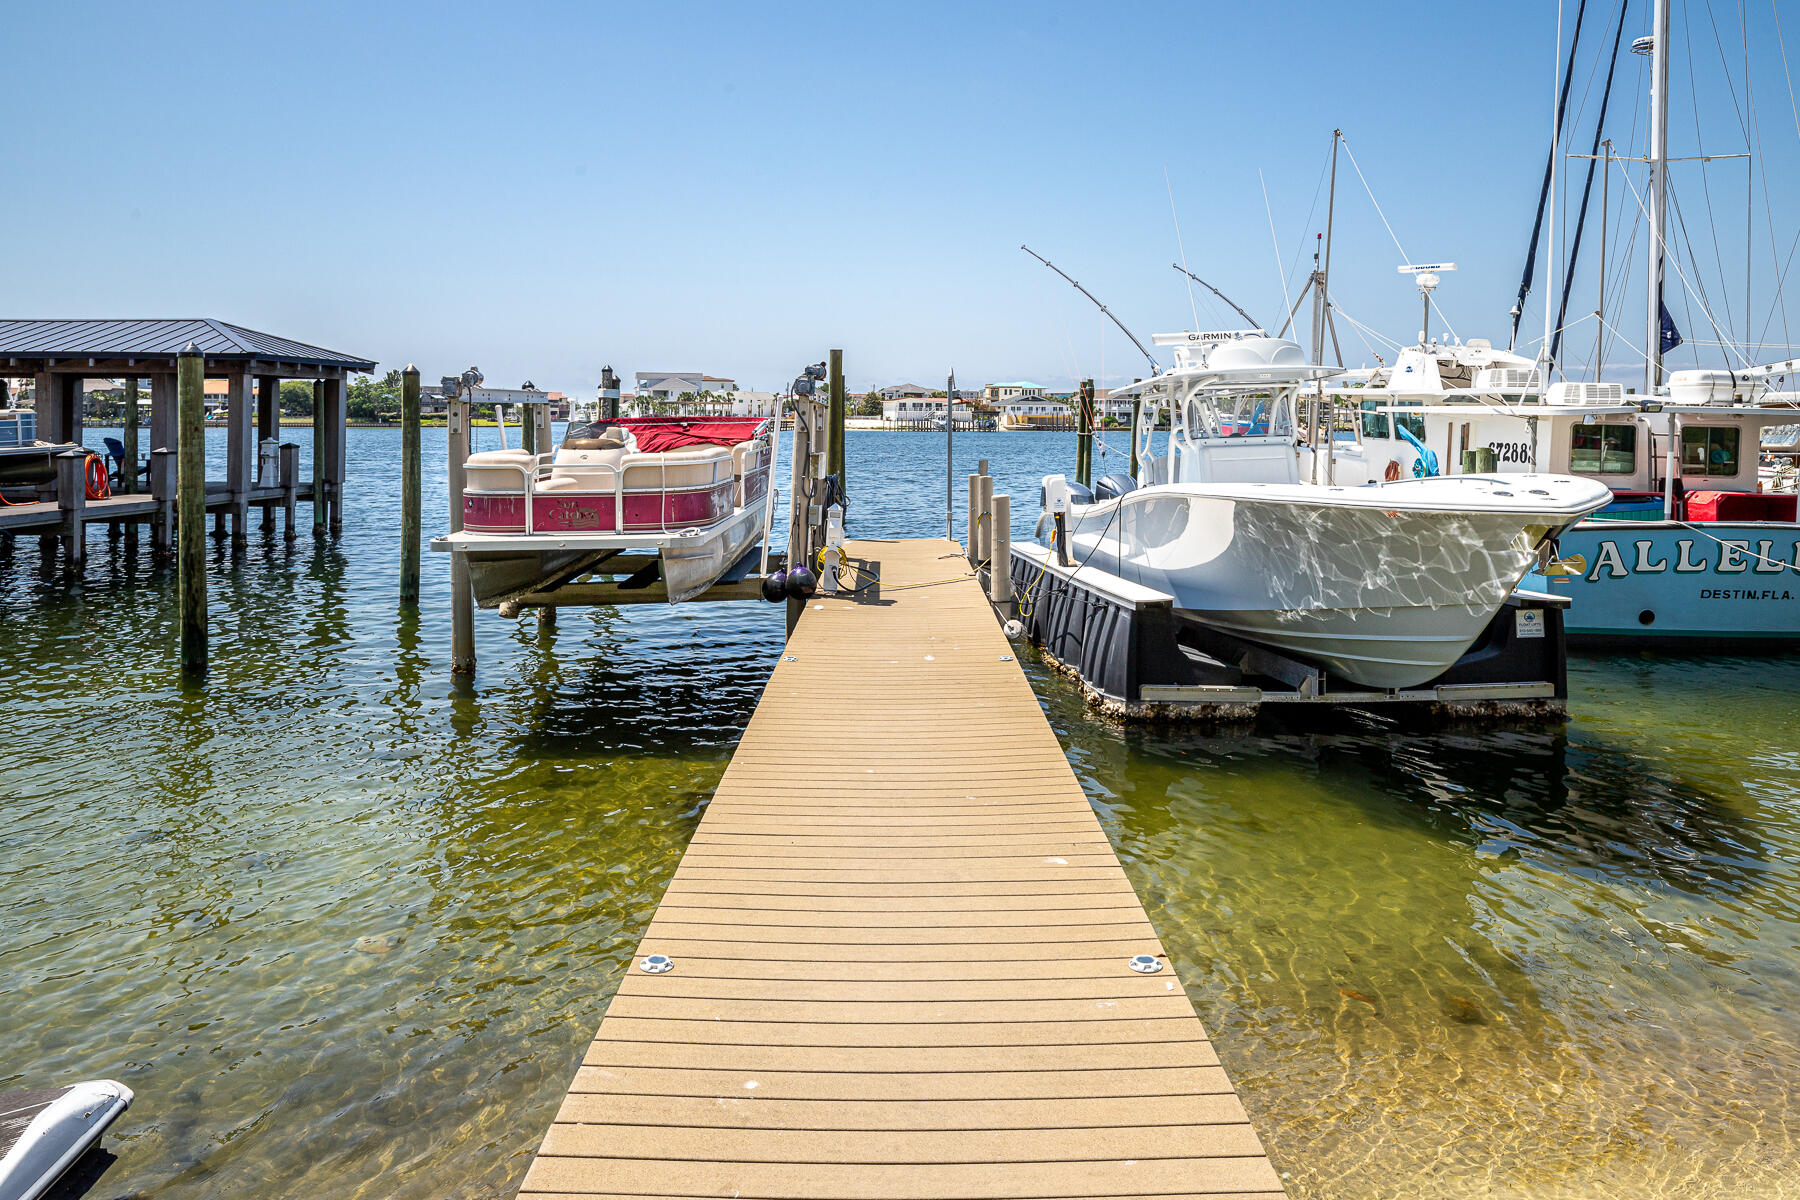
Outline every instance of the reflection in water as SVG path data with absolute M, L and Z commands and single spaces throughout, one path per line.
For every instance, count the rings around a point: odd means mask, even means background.
M 135 1088 L 139 1100 L 118 1126 L 103 1192 L 171 1199 L 249 1194 L 405 1198 L 511 1195 L 748 718 L 780 644 L 781 608 L 754 604 L 562 612 L 555 628 L 479 614 L 477 679 L 449 676 L 447 567 L 427 554 L 420 612 L 396 614 L 398 434 L 354 430 L 346 535 L 325 541 L 254 538 L 241 556 L 214 547 L 212 673 L 189 689 L 175 675 L 172 569 L 93 537 L 84 583 L 72 588 L 27 545 L 0 556 L 0 670 L 23 685 L 0 711 L 0 978 L 0 1086 L 111 1075 Z M 1787 1091 L 1800 1066 L 1793 1001 L 1800 984 L 1800 759 L 1792 740 L 1795 663 L 1607 661 L 1576 663 L 1569 730 L 1415 729 L 1371 717 L 1229 735 L 1121 730 L 1091 720 L 1067 684 L 1030 663 L 1038 690 L 1295 1196 L 1770 1197 L 1793 1193 L 1800 1123 Z M 850 434 L 853 533 L 921 536 L 940 528 L 941 436 Z M 983 455 L 1016 500 L 1069 458 L 1067 436 L 957 435 L 959 478 Z M 426 431 L 425 528 L 444 523 L 442 431 Z
M 1395 1179 L 1430 1179 L 1432 1194 L 1548 1196 L 1783 1195 L 1800 1154 L 1800 1122 L 1787 1093 L 1800 1057 L 1800 1028 L 1790 1009 L 1796 970 L 1793 773 L 1784 809 L 1765 809 L 1669 752 L 1658 733 L 1628 738 L 1575 721 L 1567 734 L 1498 729 L 1410 732 L 1383 720 L 1345 716 L 1326 733 L 1263 725 L 1252 736 L 1120 731 L 1098 725 L 1046 675 L 1040 683 L 1069 750 L 1290 1186 L 1298 1196 L 1391 1196 Z M 1790 712 L 1766 709 L 1743 716 L 1745 746 L 1782 733 Z M 1680 719 L 1681 706 L 1664 698 L 1659 720 Z

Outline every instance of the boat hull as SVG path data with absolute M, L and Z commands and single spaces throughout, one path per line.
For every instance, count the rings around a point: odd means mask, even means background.
M 1549 573 L 1533 573 L 1529 585 L 1571 599 L 1564 623 L 1572 645 L 1670 644 L 1703 647 L 1780 643 L 1800 647 L 1800 527 L 1786 523 L 1588 522 L 1566 531 L 1559 540 L 1560 564 Z
M 1142 489 L 1105 504 L 1075 507 L 1071 531 L 1071 558 L 1171 594 L 1183 618 L 1328 669 L 1349 682 L 1388 690 L 1416 686 L 1444 672 L 1462 656 L 1527 572 L 1543 539 L 1583 515 L 1551 504 L 1536 512 L 1515 505 L 1485 512 L 1449 508 L 1445 489 L 1320 489 L 1174 484 Z
M 472 589 L 480 607 L 491 608 L 555 586 L 587 562 L 603 568 L 607 552 L 658 555 L 663 586 L 670 602 L 689 601 L 701 595 L 729 570 L 762 535 L 763 502 L 739 509 L 722 522 L 706 528 L 694 528 L 663 536 L 590 534 L 489 535 L 480 542 L 481 547 L 462 550 L 468 565 Z

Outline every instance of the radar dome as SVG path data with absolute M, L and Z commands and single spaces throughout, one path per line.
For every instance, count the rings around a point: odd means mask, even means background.
M 1307 366 L 1304 350 L 1291 340 L 1265 337 L 1247 337 L 1221 345 L 1212 352 L 1207 361 L 1207 368 L 1215 370 L 1263 370 L 1276 367 Z

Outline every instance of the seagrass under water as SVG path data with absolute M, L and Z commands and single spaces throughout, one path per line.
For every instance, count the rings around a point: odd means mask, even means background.
M 8 817 L 0 836 L 0 1087 L 112 1075 L 139 1096 L 108 1142 L 120 1157 L 94 1195 L 508 1196 L 517 1185 L 779 653 L 779 610 L 752 604 L 565 614 L 556 632 L 480 615 L 481 673 L 472 689 L 449 683 L 444 564 L 428 557 L 420 616 L 395 613 L 398 432 L 353 430 L 346 536 L 326 548 L 261 541 L 214 578 L 213 676 L 188 690 L 173 675 L 173 590 L 165 574 L 111 553 L 97 530 L 80 589 L 43 578 L 35 539 L 0 557 L 0 784 Z M 1293 1196 L 1764 1197 L 1800 1194 L 1800 1120 L 1789 1094 L 1800 1063 L 1800 784 L 1795 661 L 1616 658 L 1576 661 L 1568 730 L 1416 731 L 1369 719 L 1241 734 L 1122 731 L 1089 718 L 1069 684 L 1026 661 L 1035 687 Z M 943 436 L 850 433 L 853 533 L 922 536 L 942 530 Z M 1068 435 L 957 435 L 959 477 L 987 455 L 1027 534 L 1039 475 L 1073 462 Z M 426 431 L 426 528 L 443 522 L 442 435 Z

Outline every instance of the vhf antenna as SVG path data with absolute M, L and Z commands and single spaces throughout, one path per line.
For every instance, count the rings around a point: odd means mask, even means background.
M 1150 364 L 1153 376 L 1160 375 L 1162 367 L 1143 344 L 1110 310 L 1077 281 L 1042 256 L 1030 250 L 1028 246 L 1022 244 L 1021 249 L 1066 280 L 1099 308 L 1133 343 L 1146 358 Z
M 1193 281 L 1200 284 L 1216 295 L 1247 321 L 1252 327 L 1259 329 L 1263 327 L 1241 307 L 1217 288 L 1177 263 L 1171 263 L 1172 267 L 1186 276 Z

